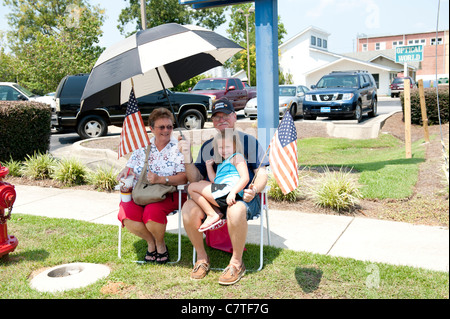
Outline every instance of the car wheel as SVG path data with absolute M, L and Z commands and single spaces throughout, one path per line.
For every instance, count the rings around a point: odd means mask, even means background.
M 295 119 L 297 111 L 297 106 L 296 104 L 292 104 L 289 110 L 291 115 L 293 119 Z
M 362 116 L 362 111 L 361 102 L 358 102 L 358 103 L 355 109 L 354 115 L 354 119 L 356 119 L 358 123 L 361 122 Z
M 101 117 L 96 115 L 92 115 L 84 118 L 80 121 L 77 128 L 77 132 L 79 136 L 83 139 L 99 137 L 106 135 L 108 131 L 108 127 L 106 121 Z
M 201 112 L 197 110 L 193 109 L 195 110 L 189 110 L 183 113 L 179 119 L 179 123 L 180 127 L 188 130 L 199 129 L 203 128 L 204 126 L 205 119 Z
M 372 101 L 371 110 L 368 114 L 369 117 L 375 117 L 377 114 L 377 99 L 373 99 Z

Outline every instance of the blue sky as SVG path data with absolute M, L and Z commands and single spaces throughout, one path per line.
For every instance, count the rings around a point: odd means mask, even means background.
M 337 53 L 353 52 L 357 34 L 377 35 L 410 33 L 436 30 L 438 4 L 438 0 L 314 0 L 278 0 L 279 15 L 288 33 L 284 40 L 288 40 L 309 26 L 314 26 L 324 30 L 330 34 L 328 45 L 330 51 Z M 122 0 L 91 0 L 91 4 L 98 4 L 105 9 L 107 17 L 103 27 L 104 34 L 99 44 L 106 47 L 124 38 L 117 29 L 117 19 L 126 2 Z M 440 5 L 439 30 L 449 29 L 449 0 L 441 0 Z M 7 8 L 0 6 L 0 30 L 5 31 L 8 27 L 5 16 L 8 12 Z M 226 36 L 226 24 L 215 31 Z

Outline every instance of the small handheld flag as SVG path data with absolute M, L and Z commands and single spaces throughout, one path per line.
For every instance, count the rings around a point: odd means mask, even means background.
M 134 89 L 132 87 L 130 94 L 129 101 L 128 101 L 126 114 L 122 130 L 119 147 L 119 153 L 118 151 L 119 158 L 135 150 L 146 146 L 150 143 L 141 114 L 139 110 L 137 100 L 134 93 Z
M 270 144 L 270 150 L 269 161 L 275 178 L 283 194 L 287 194 L 296 189 L 299 183 L 298 174 L 297 143 L 297 131 L 292 116 L 288 110 L 285 114 L 277 130 L 274 135 Z

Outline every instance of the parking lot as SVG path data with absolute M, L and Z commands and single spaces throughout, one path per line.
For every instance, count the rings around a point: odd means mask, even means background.
M 334 137 L 345 137 L 345 132 L 349 132 L 350 136 L 354 136 L 356 131 L 363 131 L 372 132 L 372 123 L 376 123 L 381 118 L 389 114 L 402 110 L 399 98 L 384 97 L 380 97 L 378 103 L 378 116 L 371 119 L 364 115 L 362 122 L 358 124 L 353 120 L 332 120 L 321 116 L 314 121 L 305 121 L 300 116 L 295 119 L 297 129 L 301 138 L 310 136 L 315 134 L 318 136 L 330 136 L 330 133 L 338 135 Z M 78 134 L 74 132 L 65 132 L 61 133 L 53 132 L 50 144 L 50 152 L 62 147 L 72 144 L 80 140 Z M 237 112 L 238 120 L 238 125 L 241 124 L 244 126 L 257 126 L 256 121 L 245 117 L 243 110 Z M 119 136 L 121 132 L 121 127 L 109 126 L 107 136 Z M 212 128 L 212 122 L 208 121 L 205 125 L 205 129 Z M 373 129 L 376 131 L 376 127 Z

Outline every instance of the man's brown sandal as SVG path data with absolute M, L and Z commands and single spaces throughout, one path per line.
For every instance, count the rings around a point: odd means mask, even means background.
M 206 276 L 210 269 L 210 263 L 206 261 L 197 261 L 191 273 L 190 278 L 193 280 L 200 280 L 204 278 Z

